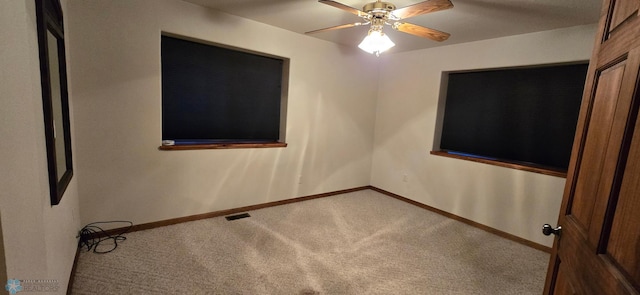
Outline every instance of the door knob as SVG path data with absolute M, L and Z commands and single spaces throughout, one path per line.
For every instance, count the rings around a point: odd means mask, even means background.
M 542 229 L 542 233 L 547 236 L 548 236 L 552 234 L 558 236 L 560 236 L 562 229 L 561 225 L 555 228 L 548 224 L 544 224 Z

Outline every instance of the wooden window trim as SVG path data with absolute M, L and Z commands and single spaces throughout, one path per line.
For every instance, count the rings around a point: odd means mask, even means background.
M 288 144 L 283 142 L 275 142 L 271 143 L 228 143 L 206 144 L 191 144 L 169 145 L 162 145 L 157 148 L 160 150 L 166 151 L 185 150 L 191 150 L 214 149 L 235 149 L 258 148 L 282 148 L 287 147 Z
M 548 168 L 539 167 L 502 161 L 489 159 L 479 158 L 475 157 L 456 154 L 449 153 L 446 151 L 432 151 L 429 153 L 433 155 L 477 162 L 497 166 L 520 170 L 542 174 L 552 176 L 566 178 L 568 173 L 566 171 L 556 170 Z

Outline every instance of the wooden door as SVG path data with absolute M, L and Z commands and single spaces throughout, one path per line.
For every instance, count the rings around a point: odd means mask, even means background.
M 604 0 L 595 47 L 590 63 L 560 214 L 558 223 L 562 228 L 554 243 L 545 288 L 545 294 L 640 294 L 640 122 L 638 115 L 640 101 L 638 73 L 640 69 L 640 0 Z

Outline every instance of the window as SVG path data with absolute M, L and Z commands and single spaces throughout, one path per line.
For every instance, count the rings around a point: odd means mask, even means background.
M 446 89 L 444 108 L 439 140 L 438 154 L 445 153 L 450 156 L 465 158 L 472 158 L 477 161 L 506 163 L 532 171 L 561 176 L 566 173 L 571 152 L 588 64 L 574 64 L 550 65 L 520 68 L 497 69 L 467 72 L 455 72 L 445 73 Z
M 164 149 L 239 147 L 283 146 L 285 129 L 287 81 L 289 63 L 288 59 L 225 46 L 208 44 L 165 35 L 161 36 L 162 75 L 162 137 Z
M 59 0 L 36 0 L 36 9 L 42 93 L 45 135 L 46 143 L 51 204 L 58 205 L 73 175 L 71 141 L 65 55 L 63 16 Z

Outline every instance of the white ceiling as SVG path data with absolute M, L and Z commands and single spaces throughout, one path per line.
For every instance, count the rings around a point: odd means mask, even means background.
M 407 22 L 450 33 L 451 37 L 442 43 L 395 31 L 386 25 L 384 31 L 397 45 L 390 52 L 399 52 L 507 36 L 587 24 L 597 23 L 602 0 L 451 0 L 454 6 L 452 9 L 421 15 L 403 20 Z M 347 12 L 313 0 L 182 0 L 299 33 L 338 25 L 359 22 L 360 18 Z M 328 41 L 349 46 L 357 46 L 367 33 L 368 27 L 361 26 L 309 35 Z M 337 0 L 341 3 L 359 9 L 370 0 Z M 423 2 L 419 0 L 389 0 L 399 8 Z

